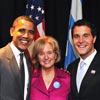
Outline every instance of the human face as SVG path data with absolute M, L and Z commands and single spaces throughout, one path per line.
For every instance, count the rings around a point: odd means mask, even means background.
M 96 35 L 93 39 L 93 36 L 92 36 L 90 28 L 87 26 L 75 26 L 75 27 L 73 31 L 73 43 L 75 48 L 82 58 L 85 59 L 86 58 L 94 52 L 94 44 L 96 40 Z
M 27 49 L 28 47 L 32 42 L 34 38 L 34 31 L 35 33 L 34 28 L 34 24 L 31 22 L 30 22 L 22 19 L 18 21 L 16 26 L 11 28 L 10 29 L 10 35 L 14 38 L 12 40 L 14 44 L 19 50 L 23 51 Z
M 42 51 L 40 53 L 39 51 L 38 58 L 39 62 L 42 68 L 46 69 L 51 68 L 55 67 L 54 66 L 55 60 L 55 55 L 56 55 L 52 47 L 49 43 L 46 43 Z

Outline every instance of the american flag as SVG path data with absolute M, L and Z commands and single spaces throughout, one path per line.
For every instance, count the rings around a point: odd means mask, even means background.
M 26 11 L 26 15 L 32 17 L 34 21 L 36 28 L 36 32 L 35 39 L 36 39 L 41 36 L 45 35 L 45 24 L 44 11 L 44 4 L 43 0 L 27 0 Z

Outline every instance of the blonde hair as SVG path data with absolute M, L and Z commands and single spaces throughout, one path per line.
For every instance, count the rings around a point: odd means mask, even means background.
M 33 63 L 37 68 L 39 64 L 37 56 L 38 56 L 38 53 L 42 51 L 46 43 L 49 43 L 52 47 L 56 55 L 55 63 L 59 62 L 61 57 L 60 52 L 59 46 L 57 40 L 52 37 L 48 36 L 42 36 L 36 40 L 33 47 L 33 49 L 32 53 L 33 51 L 32 56 Z

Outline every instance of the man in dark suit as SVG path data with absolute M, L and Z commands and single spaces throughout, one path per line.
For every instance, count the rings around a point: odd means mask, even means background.
M 34 38 L 35 32 L 35 26 L 33 20 L 27 16 L 21 16 L 17 18 L 16 18 L 13 24 L 13 25 L 10 29 L 10 34 L 12 38 L 12 42 L 7 44 L 6 46 L 0 49 L 0 100 L 29 100 L 30 85 L 31 73 L 31 61 L 29 57 L 25 52 L 26 52 L 28 47 L 32 42 Z M 23 85 L 21 79 L 22 81 L 21 75 L 20 68 L 21 70 L 20 61 L 20 53 L 22 53 L 24 54 L 23 58 L 24 66 L 24 87 L 22 88 Z
M 75 22 L 72 28 L 72 32 L 73 44 L 77 52 L 79 53 L 80 57 L 72 63 L 69 65 L 68 70 L 70 71 L 71 75 L 71 100 L 96 100 L 100 99 L 100 53 L 99 55 L 94 47 L 94 44 L 96 40 L 96 29 L 94 25 L 89 22 L 85 20 L 79 20 Z M 84 62 L 84 65 L 82 66 L 81 62 Z

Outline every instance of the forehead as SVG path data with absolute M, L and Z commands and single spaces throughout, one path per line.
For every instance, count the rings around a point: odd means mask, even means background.
M 52 50 L 53 50 L 53 48 L 51 44 L 47 42 L 45 44 L 41 44 L 39 47 L 39 51 Z
M 24 28 L 22 27 L 29 28 L 34 28 L 34 24 L 32 22 L 22 19 L 20 20 L 16 23 L 15 27 L 19 27 Z
M 75 26 L 73 32 L 73 34 L 85 34 L 86 33 L 91 34 L 91 29 L 87 26 Z
M 43 46 L 43 49 L 53 49 L 52 45 L 50 43 L 46 42 Z

